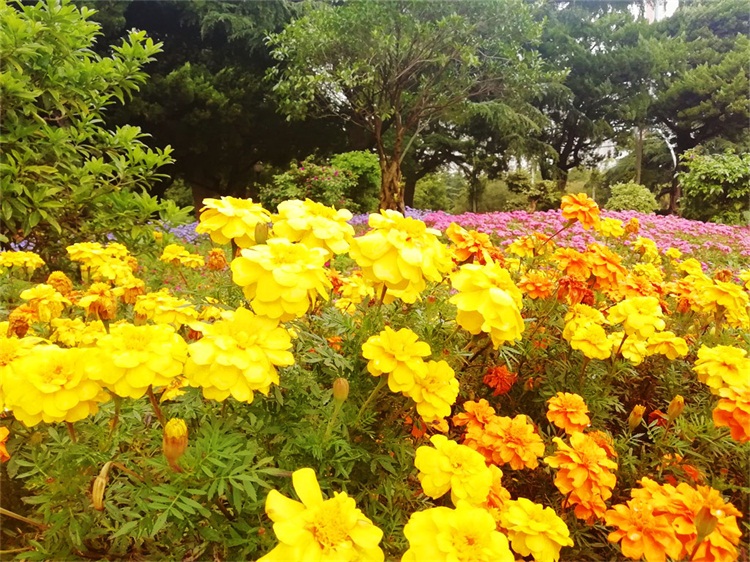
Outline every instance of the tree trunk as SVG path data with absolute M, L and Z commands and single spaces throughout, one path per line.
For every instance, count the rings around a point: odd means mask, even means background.
M 405 207 L 414 207 L 414 199 L 416 187 L 417 180 L 417 174 L 408 174 L 403 177 L 404 181 L 404 203 Z
M 635 184 L 641 184 L 643 151 L 643 128 L 637 126 L 635 129 Z
M 381 162 L 381 188 L 380 201 L 379 205 L 380 209 L 387 209 L 396 210 L 402 213 L 405 213 L 404 200 L 404 194 L 401 171 L 399 163 L 397 159 L 388 159 Z

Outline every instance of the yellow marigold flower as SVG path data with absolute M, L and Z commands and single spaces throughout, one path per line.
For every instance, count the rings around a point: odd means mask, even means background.
M 664 355 L 671 360 L 687 355 L 688 351 L 687 343 L 683 338 L 676 336 L 672 331 L 666 331 L 653 334 L 647 341 L 646 345 L 647 355 L 659 354 Z
M 234 282 L 243 288 L 243 293 L 257 314 L 279 319 L 283 322 L 305 315 L 318 296 L 327 300 L 329 291 L 332 285 L 326 274 L 324 265 L 327 259 L 327 252 L 320 248 L 309 248 L 301 244 L 295 244 L 284 238 L 268 239 L 267 244 L 255 246 L 241 251 L 241 256 L 234 259 L 231 264 Z
M 352 218 L 352 214 L 346 209 L 337 209 L 306 199 L 305 201 L 297 200 L 290 200 L 279 203 L 278 208 L 278 214 L 272 217 L 274 235 L 283 237 L 293 242 L 299 242 L 311 248 L 316 247 L 324 249 L 330 255 L 347 253 L 354 232 L 354 228 L 347 222 Z
M 171 295 L 168 288 L 164 288 L 157 292 L 138 296 L 134 305 L 135 323 L 144 323 L 148 318 L 157 324 L 171 324 L 178 328 L 184 324 L 190 324 L 198 319 L 199 313 L 189 301 Z
M 744 284 L 745 289 L 750 290 L 750 269 L 740 272 L 739 276 L 742 281 L 745 282 L 745 286 Z
M 735 387 L 740 388 L 748 384 L 748 373 L 750 373 L 750 357 L 747 357 L 747 351 L 735 347 L 722 345 L 711 348 L 702 345 L 698 352 L 698 358 L 693 368 L 698 375 L 698 380 L 715 390 L 725 387 Z
M 459 384 L 454 371 L 446 361 L 429 361 L 424 369 L 415 370 L 414 385 L 406 394 L 416 402 L 417 411 L 426 423 L 436 422 L 450 415 L 452 406 L 455 402 L 459 392 Z
M 672 260 L 679 260 L 682 256 L 682 252 L 678 249 L 673 247 L 669 247 L 665 252 L 665 256 L 666 256 Z
M 652 239 L 644 237 L 638 237 L 633 245 L 634 250 L 642 254 L 645 260 L 651 262 L 660 261 L 660 257 L 658 247 Z
M 119 284 L 118 288 L 122 291 L 120 297 L 123 303 L 132 305 L 136 303 L 138 297 L 146 293 L 145 286 L 145 282 L 140 279 L 133 277 L 132 278 L 123 283 Z
M 287 562 L 295 560 L 306 560 L 331 561 L 338 560 L 376 562 L 384 561 L 384 554 L 378 545 L 382 539 L 383 533 L 356 506 L 355 501 L 344 492 L 335 492 L 332 498 L 324 500 L 314 472 L 311 468 L 304 468 L 294 472 L 291 479 L 301 503 L 286 497 L 273 489 L 266 498 L 266 513 L 274 523 L 273 527 L 279 544 L 258 562 Z
M 54 271 L 47 277 L 47 284 L 51 286 L 61 294 L 66 297 L 73 289 L 73 282 L 61 271 Z
M 606 237 L 621 238 L 625 233 L 624 225 L 622 221 L 614 218 L 602 218 L 595 228 L 599 233 Z
M 65 349 L 52 345 L 42 345 L 34 348 L 34 352 L 23 356 L 14 363 L 14 367 L 8 380 L 4 381 L 6 407 L 12 410 L 15 418 L 28 426 L 33 426 L 43 421 L 47 423 L 78 421 L 96 413 L 99 403 L 108 399 L 107 393 L 103 391 L 99 384 L 85 376 L 86 366 L 92 364 L 91 349 Z
M 713 312 L 719 310 L 724 311 L 728 325 L 740 329 L 750 327 L 750 318 L 748 314 L 748 307 L 750 303 L 750 299 L 742 287 L 730 282 L 714 281 L 703 285 L 695 300 L 704 312 Z
M 119 396 L 137 398 L 144 396 L 150 386 L 157 387 L 165 386 L 182 373 L 184 364 L 187 358 L 187 343 L 169 326 L 163 325 L 136 326 L 129 324 L 112 325 L 110 333 L 98 339 L 96 346 L 98 351 L 96 364 L 89 367 L 88 372 L 91 378 L 99 381 Z
M 21 377 L 23 373 L 14 371 L 17 360 L 22 357 L 29 354 L 36 345 L 43 341 L 41 338 L 31 337 L 20 338 L 16 337 L 5 337 L 4 333 L 0 332 L 0 410 L 2 410 L 4 401 L 4 391 L 5 381 L 13 379 L 15 377 Z
M 97 320 L 92 322 L 85 322 L 78 318 L 73 319 L 63 318 L 52 319 L 51 325 L 54 330 L 49 339 L 54 343 L 58 343 L 66 347 L 85 347 L 92 346 L 98 339 L 107 333 L 102 322 Z
M 223 271 L 228 267 L 228 263 L 224 251 L 220 248 L 214 248 L 209 251 L 208 258 L 207 266 L 209 270 L 216 271 Z
M 164 248 L 162 253 L 159 259 L 161 261 L 175 265 L 179 264 L 180 257 L 188 255 L 189 253 L 183 246 L 176 244 L 169 244 Z
M 371 336 L 362 346 L 362 353 L 364 358 L 369 360 L 367 367 L 369 372 L 374 376 L 388 375 L 389 388 L 394 392 L 409 393 L 415 384 L 415 379 L 418 374 L 423 374 L 427 367 L 423 359 L 432 353 L 427 343 L 418 341 L 418 336 L 408 328 L 402 328 L 397 332 L 388 326 L 377 335 Z
M 596 441 L 583 433 L 577 432 L 570 435 L 570 447 L 559 438 L 552 438 L 558 449 L 555 454 L 544 459 L 545 464 L 558 469 L 554 482 L 559 491 L 566 496 L 566 506 L 575 505 L 575 514 L 578 518 L 590 521 L 602 517 L 606 509 L 604 502 L 611 497 L 617 479 L 611 470 L 617 470 L 617 463 L 609 458 L 606 450 L 598 445 Z
M 506 252 L 516 255 L 522 258 L 525 257 L 531 257 L 535 255 L 535 238 L 529 235 L 525 235 L 516 239 L 506 248 Z
M 452 248 L 455 260 L 458 264 L 462 264 L 471 261 L 484 264 L 494 261 L 502 264 L 503 256 L 501 250 L 493 245 L 488 234 L 471 230 L 466 230 L 456 223 L 451 222 L 445 232 L 445 236 L 455 245 Z
M 728 427 L 732 438 L 736 441 L 743 443 L 750 441 L 750 382 L 744 386 L 732 388 L 733 387 L 724 387 L 719 389 L 717 393 L 722 397 L 714 409 L 712 415 L 714 423 L 716 427 Z
M 689 258 L 678 264 L 677 269 L 684 272 L 688 275 L 692 275 L 703 276 L 703 270 L 701 265 L 699 261 L 694 258 Z
M 107 283 L 93 283 L 89 288 L 84 296 L 80 298 L 77 304 L 85 310 L 88 317 L 107 321 L 112 320 L 116 317 L 117 307 L 117 297 L 125 292 L 119 288 L 112 289 Z
M 596 244 L 591 244 L 588 248 L 586 254 L 587 261 L 592 273 L 596 278 L 596 288 L 603 289 L 615 289 L 622 278 L 626 276 L 627 272 L 621 265 L 621 257 L 613 252 L 607 247 Z
M 230 319 L 222 320 L 203 327 L 204 337 L 189 345 L 189 358 L 185 366 L 185 374 L 191 386 L 201 387 L 205 398 L 222 401 L 231 395 L 238 401 L 250 403 L 253 399 L 253 391 L 268 394 L 271 385 L 279 382 L 277 367 L 293 365 L 294 356 L 288 350 L 292 347 L 290 333 L 278 325 L 278 320 L 255 315 L 245 308 L 238 308 Z
M 134 270 L 131 264 L 119 258 L 114 258 L 106 257 L 103 262 L 95 266 L 89 267 L 89 279 L 97 281 L 106 281 L 113 284 L 122 285 L 130 283 L 134 278 Z
M 461 266 L 458 271 L 451 274 L 451 284 L 459 292 L 451 297 L 448 302 L 456 305 L 458 310 L 456 320 L 461 327 L 474 335 L 484 332 L 489 334 L 496 349 L 506 342 L 520 339 L 525 327 L 520 312 L 522 308 L 522 293 L 513 282 L 508 271 L 495 263 L 483 265 L 469 264 Z
M 499 526 L 506 531 L 513 550 L 522 556 L 533 556 L 534 560 L 539 562 L 558 561 L 560 557 L 560 551 L 562 547 L 574 545 L 566 525 L 552 508 L 537 504 L 526 498 L 519 498 L 518 500 L 505 502 L 504 507 L 500 514 Z
M 631 362 L 635 366 L 640 365 L 645 358 L 649 355 L 647 344 L 647 340 L 638 339 L 637 337 L 629 337 L 623 332 L 616 332 L 609 334 L 608 338 L 611 345 L 612 353 L 616 353 L 619 350 L 620 355 Z
M 31 324 L 38 321 L 37 310 L 29 305 L 25 304 L 17 307 L 11 311 L 8 317 L 8 326 L 6 334 L 9 338 L 11 336 L 22 337 L 29 331 Z
M 612 351 L 612 343 L 604 330 L 600 325 L 591 323 L 591 324 L 580 325 L 570 336 L 569 341 L 571 348 L 581 351 L 587 358 L 604 360 L 610 358 Z
M 518 283 L 518 288 L 532 299 L 544 299 L 550 296 L 554 287 L 554 280 L 549 278 L 548 275 L 542 272 L 536 272 L 532 271 L 525 274 Z
M 24 300 L 29 301 L 29 305 L 35 310 L 38 321 L 49 323 L 52 319 L 60 317 L 65 306 L 71 304 L 71 302 L 51 286 L 46 284 L 39 284 L 32 288 L 24 290 L 19 296 Z
M 634 274 L 642 277 L 658 285 L 662 284 L 664 281 L 664 277 L 662 271 L 652 263 L 639 263 L 634 266 L 632 270 Z
M 599 222 L 599 208 L 596 202 L 583 193 L 579 193 L 572 195 L 566 195 L 562 197 L 561 209 L 563 218 L 570 221 L 579 221 L 585 230 L 589 230 Z
M 572 248 L 558 248 L 554 253 L 552 258 L 556 263 L 558 269 L 565 272 L 566 275 L 583 280 L 587 280 L 591 274 L 591 268 L 588 259 L 588 254 L 583 254 Z
M 203 199 L 204 206 L 201 212 L 200 221 L 196 229 L 196 233 L 208 233 L 212 241 L 219 244 L 226 244 L 232 239 L 239 248 L 247 248 L 256 244 L 255 233 L 257 224 L 268 224 L 272 215 L 259 204 L 254 202 L 250 199 L 241 199 L 227 196 L 220 199 Z
M 603 325 L 609 323 L 600 311 L 590 306 L 580 303 L 570 307 L 565 317 L 565 326 L 563 332 L 563 339 L 570 340 L 573 334 L 582 327 L 591 324 Z
M 352 240 L 349 254 L 361 268 L 363 276 L 376 285 L 376 293 L 384 295 L 384 303 L 390 303 L 397 297 L 408 303 L 414 303 L 426 286 L 426 282 L 440 282 L 445 274 L 451 270 L 453 266 L 449 251 L 438 239 L 440 232 L 427 227 L 423 222 L 410 218 L 404 218 L 398 211 L 384 210 L 378 214 L 372 213 L 369 218 L 370 231 L 363 235 Z
M 620 542 L 620 548 L 625 557 L 635 560 L 640 560 L 645 557 L 646 562 L 665 562 L 667 556 L 673 559 L 678 559 L 682 546 L 667 518 L 663 515 L 655 515 L 653 506 L 643 501 L 630 500 L 626 505 L 618 504 L 606 512 L 605 519 L 608 526 L 618 528 L 608 535 L 609 542 L 615 543 Z
M 24 268 L 28 274 L 45 265 L 45 263 L 36 253 L 25 251 L 5 251 L 0 253 L 0 267 L 12 268 L 15 267 Z
M 613 324 L 622 323 L 625 333 L 629 336 L 634 336 L 641 340 L 645 340 L 650 337 L 657 331 L 663 330 L 665 326 L 663 315 L 658 299 L 654 297 L 630 297 L 611 307 L 608 313 L 608 319 Z
M 441 507 L 432 508 L 419 512 L 412 513 L 403 531 L 409 543 L 409 548 L 402 557 L 402 562 L 415 562 L 447 560 L 479 562 L 514 562 L 514 557 L 509 548 L 507 538 L 496 529 L 495 521 L 490 513 L 486 509 L 472 506 L 465 502 L 460 502 L 456 509 Z
M 590 425 L 590 420 L 588 414 L 588 409 L 582 397 L 577 394 L 559 392 L 547 401 L 548 409 L 546 416 L 549 421 L 569 434 L 582 431 Z
M 364 301 L 373 298 L 375 293 L 373 287 L 362 275 L 361 271 L 355 271 L 348 277 L 341 277 L 340 298 L 334 303 L 337 309 L 347 312 L 353 312 L 353 307 L 358 304 Z
M 459 444 L 442 435 L 433 435 L 430 440 L 434 447 L 421 446 L 417 449 L 414 463 L 419 472 L 418 476 L 424 493 L 435 500 L 450 491 L 452 501 L 456 506 L 459 500 L 464 500 L 473 505 L 480 505 L 486 501 L 492 484 L 492 474 L 485 463 L 485 458 L 478 452 L 467 446 Z
M 707 486 L 692 487 L 685 483 L 681 483 L 676 486 L 659 484 L 648 478 L 643 478 L 640 482 L 642 488 L 631 489 L 632 502 L 639 506 L 647 506 L 655 517 L 665 517 L 681 545 L 681 549 L 677 555 L 671 555 L 676 561 L 689 558 L 695 547 L 699 531 L 698 527 L 702 525 L 701 517 L 705 514 L 714 519 L 716 524 L 713 530 L 702 529 L 707 535 L 698 547 L 692 558 L 696 560 L 713 560 L 723 562 L 735 561 L 738 555 L 737 546 L 742 535 L 737 524 L 737 517 L 741 517 L 742 513 L 730 503 L 725 502 L 718 491 Z M 618 506 L 613 507 L 618 510 Z
M 5 462 L 9 460 L 10 456 L 7 450 L 6 446 L 6 442 L 10 434 L 8 428 L 4 427 L 0 427 L 0 462 Z
M 515 470 L 526 468 L 535 469 L 538 465 L 538 458 L 544 455 L 544 444 L 541 438 L 536 432 L 534 427 L 525 415 L 518 415 L 513 418 L 501 416 L 493 416 L 483 428 L 468 426 L 464 444 L 482 453 L 488 461 L 501 466 L 508 464 Z

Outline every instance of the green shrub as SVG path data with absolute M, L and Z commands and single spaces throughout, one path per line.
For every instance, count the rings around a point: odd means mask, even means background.
M 722 154 L 701 154 L 699 150 L 691 150 L 684 154 L 682 160 L 685 170 L 679 174 L 679 180 L 682 186 L 683 194 L 681 202 L 683 213 L 686 218 L 717 222 L 732 223 L 750 222 L 748 215 L 750 211 L 750 154 L 739 155 L 729 151 Z
M 329 166 L 322 166 L 313 162 L 312 156 L 299 164 L 293 163 L 288 171 L 274 176 L 271 183 L 261 187 L 259 191 L 259 201 L 267 209 L 275 211 L 280 202 L 290 199 L 310 199 L 320 203 L 338 208 L 351 208 L 352 202 L 345 196 L 358 183 L 352 173 Z
M 379 195 L 381 180 L 381 172 L 378 157 L 373 153 L 365 151 L 352 151 L 333 156 L 330 161 L 333 168 L 350 173 L 357 182 L 347 191 L 347 196 L 353 203 L 347 208 L 354 213 L 363 213 L 377 210 L 379 202 Z
M 99 57 L 92 48 L 101 26 L 89 20 L 94 11 L 62 1 L 15 7 L 0 3 L 0 32 L 2 84 L 0 94 L 2 98 L 0 142 L 3 146 L 0 164 L 0 245 L 25 238 L 49 261 L 58 259 L 65 246 L 81 239 L 103 238 L 107 233 L 134 235 L 161 208 L 148 203 L 139 195 L 159 175 L 156 170 L 172 161 L 169 148 L 152 150 L 142 142 L 144 135 L 138 127 L 124 126 L 112 131 L 105 128 L 102 121 L 106 107 L 131 96 L 148 77 L 141 69 L 162 49 L 140 31 L 132 31 L 120 46 L 114 46 L 110 57 Z M 131 211 L 127 216 L 119 216 L 116 210 L 124 205 Z
M 650 213 L 660 208 L 653 193 L 648 190 L 645 186 L 631 182 L 612 185 L 610 189 L 611 195 L 605 206 L 606 210 L 621 211 L 630 210 L 645 213 Z

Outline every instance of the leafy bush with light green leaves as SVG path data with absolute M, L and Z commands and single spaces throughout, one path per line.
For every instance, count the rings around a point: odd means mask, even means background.
M 682 205 L 684 217 L 693 219 L 734 224 L 750 223 L 750 154 L 737 154 L 731 151 L 720 154 L 702 154 L 700 150 L 691 150 L 684 154 L 682 160 L 685 170 L 678 175 L 683 191 Z
M 610 189 L 611 195 L 605 206 L 606 209 L 614 211 L 623 211 L 630 210 L 645 213 L 650 213 L 656 211 L 659 207 L 654 194 L 649 189 L 642 185 L 633 182 L 614 184 Z
M 351 173 L 356 182 L 349 190 L 347 196 L 353 203 L 347 208 L 354 213 L 371 212 L 377 210 L 379 201 L 378 199 L 381 182 L 381 173 L 379 161 L 376 154 L 366 151 L 351 151 L 333 156 L 330 161 L 331 166 L 339 170 Z
M 0 243 L 5 244 L 25 238 L 46 257 L 58 255 L 64 246 L 82 238 L 100 238 L 109 233 L 135 235 L 134 226 L 143 225 L 163 208 L 142 195 L 149 183 L 162 175 L 156 170 L 172 161 L 170 148 L 152 150 L 143 143 L 144 134 L 138 127 L 124 126 L 109 131 L 102 123 L 106 108 L 118 101 L 122 103 L 145 82 L 147 75 L 142 69 L 161 49 L 141 31 L 131 31 L 121 45 L 112 47 L 112 56 L 100 57 L 91 50 L 101 27 L 89 19 L 94 12 L 84 7 L 79 9 L 70 2 L 50 2 L 33 6 L 0 4 L 0 49 L 4 53 L 0 61 L 2 106 L 0 110 L 2 154 L 0 161 Z M 119 212 L 124 206 L 129 210 L 124 216 Z

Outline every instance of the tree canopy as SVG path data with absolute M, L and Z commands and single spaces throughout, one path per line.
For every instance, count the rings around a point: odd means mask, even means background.
M 279 64 L 269 72 L 281 110 L 291 118 L 301 119 L 311 115 L 336 116 L 367 132 L 373 139 L 381 164 L 381 208 L 403 209 L 404 201 L 401 164 L 411 145 L 427 127 L 441 120 L 450 120 L 465 111 L 469 103 L 481 103 L 513 111 L 513 100 L 526 95 L 539 82 L 540 66 L 536 52 L 530 48 L 539 37 L 541 26 L 533 20 L 530 5 L 520 0 L 495 0 L 484 2 L 425 2 L 405 0 L 378 2 L 356 0 L 337 6 L 317 3 L 309 5 L 307 13 L 270 38 L 272 53 Z

